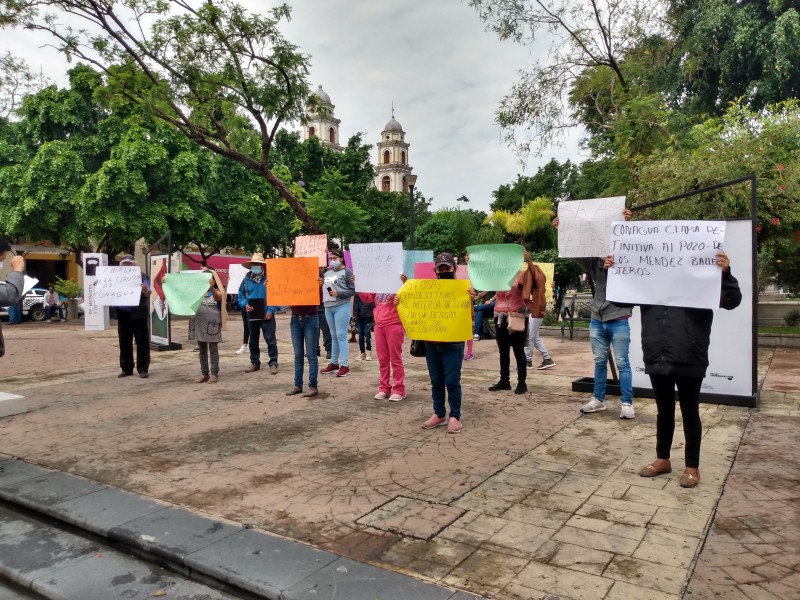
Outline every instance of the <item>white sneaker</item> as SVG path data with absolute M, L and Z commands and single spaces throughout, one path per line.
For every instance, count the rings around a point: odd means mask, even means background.
M 389 397 L 389 401 L 396 402 L 400 401 L 405 400 L 406 396 L 394 393 Z
M 386 392 L 380 391 L 374 396 L 374 399 L 379 400 L 384 400 L 388 398 L 389 398 L 389 396 Z
M 634 419 L 635 415 L 634 410 L 632 404 L 620 404 L 620 419 Z
M 607 407 L 605 401 L 601 401 L 593 397 L 590 401 L 583 405 L 580 410 L 581 413 L 590 413 L 607 410 Z
M 479 334 L 474 334 L 473 337 L 473 341 L 480 341 L 481 338 Z
M 355 357 L 355 361 L 356 360 L 360 361 L 365 360 L 365 355 L 366 354 L 362 353 Z
M 249 348 L 248 345 L 242 345 L 235 353 L 235 354 L 240 355 L 244 354 L 248 349 Z
M 367 361 L 373 361 L 371 351 L 367 351 L 364 360 Z

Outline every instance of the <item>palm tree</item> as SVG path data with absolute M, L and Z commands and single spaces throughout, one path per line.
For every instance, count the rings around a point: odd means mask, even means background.
M 486 218 L 485 224 L 501 227 L 507 233 L 518 237 L 519 244 L 524 246 L 527 239 L 540 232 L 544 232 L 548 240 L 553 238 L 551 221 L 555 214 L 552 209 L 552 200 L 544 195 L 533 200 L 524 202 L 520 210 L 513 212 L 502 210 L 495 211 Z

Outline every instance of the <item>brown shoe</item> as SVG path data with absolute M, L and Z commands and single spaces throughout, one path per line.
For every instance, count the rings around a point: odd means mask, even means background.
M 639 470 L 639 475 L 642 477 L 650 478 L 658 476 L 662 474 L 672 473 L 671 465 L 667 460 L 666 464 L 656 465 L 657 460 Z
M 692 488 L 698 485 L 700 479 L 699 475 L 699 471 L 696 469 L 689 469 L 687 468 L 681 476 L 679 482 L 680 486 L 684 488 Z
M 260 364 L 253 363 L 244 371 L 247 373 L 251 373 L 260 370 Z
M 303 397 L 313 397 L 317 396 L 319 392 L 317 388 L 308 388 L 306 392 L 303 395 Z
M 269 370 L 270 368 L 270 374 L 275 375 L 278 373 L 278 366 L 276 365 L 270 365 Z
M 209 380 L 209 375 L 202 375 L 196 379 L 195 382 L 198 383 L 203 383 Z
M 208 382 L 210 384 L 214 384 L 218 382 L 218 377 L 213 375 L 211 375 L 210 377 L 209 375 Z
M 300 394 L 303 392 L 302 388 L 297 387 L 293 387 L 284 394 L 287 396 L 291 396 L 295 395 Z

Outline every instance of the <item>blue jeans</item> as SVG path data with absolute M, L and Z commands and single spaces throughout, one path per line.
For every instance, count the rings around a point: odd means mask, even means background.
M 461 377 L 461 370 L 464 351 L 464 342 L 446 342 L 438 343 L 426 342 L 426 360 L 431 382 L 433 409 L 436 415 L 440 417 L 446 416 L 445 401 L 445 388 L 447 392 L 447 397 L 450 407 L 450 416 L 461 420 L 461 402 L 462 398 Z
M 617 369 L 619 374 L 621 393 L 621 403 L 632 405 L 632 373 L 629 360 L 630 331 L 628 319 L 621 319 L 603 322 L 592 319 L 590 323 L 590 341 L 595 364 L 594 381 L 594 397 L 601 401 L 605 401 L 609 348 L 613 346 Z
M 45 307 L 47 320 L 51 320 L 53 312 L 58 311 L 59 319 L 63 321 L 64 319 L 64 314 L 63 307 L 59 304 L 54 305 L 46 305 Z
M 330 328 L 332 341 L 331 354 L 331 363 L 341 366 L 348 366 L 348 357 L 349 351 L 347 339 L 350 320 L 350 302 L 345 303 L 331 307 L 326 307 L 325 310 L 326 319 Z
M 364 353 L 372 350 L 371 337 L 371 324 L 374 319 L 370 317 L 364 318 L 357 316 L 356 321 L 359 349 L 360 353 Z
M 267 345 L 270 366 L 278 366 L 278 350 L 276 340 L 276 327 L 274 315 L 273 318 L 261 320 L 249 320 L 249 338 L 250 360 L 252 364 L 260 365 L 260 353 L 259 342 L 260 334 L 262 334 Z
M 22 320 L 22 314 L 19 303 L 17 303 L 8 307 L 9 320 L 9 324 L 21 324 Z
M 487 316 L 491 318 L 494 312 L 495 302 L 492 302 L 488 305 L 482 304 L 475 307 L 474 311 L 475 315 L 474 319 L 473 334 L 481 336 L 484 318 Z
M 294 387 L 303 388 L 304 357 L 308 357 L 309 367 L 309 387 L 317 389 L 318 359 L 316 352 L 316 346 L 319 334 L 319 320 L 317 314 L 311 315 L 293 315 L 290 322 L 290 328 L 294 354 Z

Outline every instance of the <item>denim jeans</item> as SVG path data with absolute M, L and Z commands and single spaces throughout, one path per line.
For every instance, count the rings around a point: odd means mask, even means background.
M 54 312 L 58 312 L 59 319 L 63 321 L 64 319 L 64 312 L 63 308 L 59 303 L 54 305 L 46 305 L 45 307 L 47 320 L 51 319 Z
M 590 323 L 590 341 L 595 363 L 594 382 L 594 397 L 601 401 L 605 401 L 609 350 L 612 345 L 620 381 L 621 395 L 621 403 L 632 405 L 632 373 L 629 360 L 630 331 L 628 319 L 620 319 L 603 322 L 592 319 Z
M 290 328 L 294 354 L 294 387 L 303 388 L 304 359 L 308 357 L 309 367 L 309 387 L 317 389 L 318 363 L 318 358 L 316 354 L 316 345 L 319 334 L 319 319 L 317 314 L 311 315 L 291 315 Z
M 250 363 L 260 365 L 260 357 L 259 338 L 262 333 L 267 346 L 270 366 L 278 366 L 278 351 L 276 339 L 276 327 L 274 315 L 272 318 L 261 320 L 249 320 L 249 326 L 250 334 L 249 339 Z
M 540 329 L 543 318 L 535 318 L 529 315 L 528 322 L 528 337 L 527 344 L 525 348 L 525 356 L 528 361 L 532 361 L 534 348 L 541 353 L 543 360 L 551 358 L 547 349 L 542 340 L 541 341 Z
M 371 324 L 374 318 L 370 317 L 365 318 L 357 317 L 356 321 L 359 349 L 360 353 L 364 353 L 372 350 L 371 337 Z
M 437 416 L 442 417 L 446 416 L 445 401 L 445 388 L 447 392 L 447 397 L 450 407 L 450 416 L 461 420 L 461 402 L 462 398 L 461 377 L 461 372 L 464 349 L 464 342 L 444 342 L 438 343 L 426 342 L 426 360 L 431 382 L 433 409 Z
M 331 307 L 326 307 L 325 312 L 326 317 L 331 333 L 332 342 L 331 355 L 331 362 L 340 366 L 348 366 L 348 357 L 349 351 L 347 338 L 350 319 L 351 306 L 349 302 L 347 302 Z
M 489 305 L 481 304 L 475 307 L 474 312 L 474 316 L 473 335 L 482 335 L 483 322 L 485 317 L 492 317 L 494 313 L 495 302 L 491 302 Z

